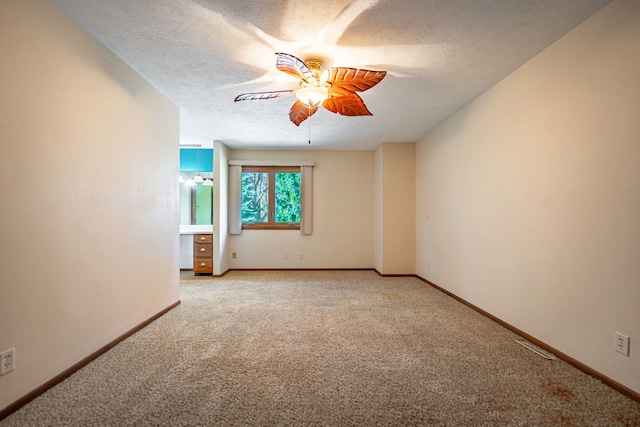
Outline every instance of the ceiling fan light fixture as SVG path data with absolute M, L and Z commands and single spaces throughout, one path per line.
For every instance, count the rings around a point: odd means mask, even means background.
M 307 85 L 296 91 L 296 97 L 303 103 L 311 108 L 315 108 L 321 105 L 323 101 L 328 98 L 328 91 L 326 87 L 316 87 L 311 85 Z
M 356 92 L 363 92 L 378 84 L 385 76 L 387 72 L 343 67 L 333 67 L 327 70 L 321 71 L 322 60 L 311 58 L 304 61 L 290 54 L 277 52 L 276 68 L 281 71 L 300 80 L 299 90 L 284 90 L 264 92 L 245 93 L 237 96 L 234 101 L 275 99 L 289 93 L 295 93 L 297 100 L 292 106 L 289 112 L 289 119 L 294 125 L 298 126 L 305 120 L 317 112 L 320 106 L 333 113 L 349 116 L 372 116 L 371 112 L 367 108 L 363 101 Z

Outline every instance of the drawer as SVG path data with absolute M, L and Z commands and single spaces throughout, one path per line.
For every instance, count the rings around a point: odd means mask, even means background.
M 213 274 L 213 255 L 212 234 L 195 234 L 193 238 L 193 270 L 195 274 Z
M 213 253 L 212 250 L 212 244 L 200 243 L 194 243 L 194 258 L 201 257 L 205 257 L 212 258 Z
M 195 234 L 194 237 L 194 243 L 212 243 L 212 234 Z
M 213 263 L 212 259 L 206 258 L 194 258 L 194 262 L 193 269 L 194 273 L 213 273 Z

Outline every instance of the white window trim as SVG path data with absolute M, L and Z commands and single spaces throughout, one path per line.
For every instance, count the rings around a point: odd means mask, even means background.
M 269 166 L 300 167 L 301 173 L 301 214 L 300 231 L 302 235 L 312 235 L 313 205 L 313 175 L 312 170 L 316 163 L 312 161 L 274 161 L 262 160 L 258 161 L 252 160 L 229 160 L 229 234 L 234 235 L 242 234 L 241 206 L 241 192 L 242 170 L 242 166 Z

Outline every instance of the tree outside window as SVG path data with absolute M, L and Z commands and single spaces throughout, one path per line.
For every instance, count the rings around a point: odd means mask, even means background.
M 301 213 L 301 184 L 299 167 L 267 167 L 245 166 L 242 171 L 241 188 L 241 205 L 242 227 L 246 229 L 254 228 L 261 229 L 300 229 Z

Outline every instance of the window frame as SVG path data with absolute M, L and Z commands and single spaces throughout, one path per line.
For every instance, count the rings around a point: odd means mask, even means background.
M 230 159 L 228 162 L 228 223 L 228 234 L 232 236 L 242 234 L 241 209 L 241 184 L 242 166 L 293 166 L 300 167 L 301 177 L 301 211 L 300 234 L 305 236 L 309 236 L 313 234 L 313 170 L 315 166 L 315 161 L 297 160 L 240 160 Z
M 248 230 L 300 230 L 301 226 L 300 222 L 294 223 L 279 223 L 275 222 L 275 208 L 276 204 L 275 197 L 276 193 L 275 174 L 279 172 L 290 172 L 301 174 L 302 172 L 300 166 L 259 166 L 243 165 L 241 173 L 248 172 L 268 173 L 268 222 L 259 222 L 251 223 L 242 221 L 241 229 Z M 302 199 L 299 206 L 302 211 Z M 302 196 L 302 185 L 300 185 L 300 191 Z

